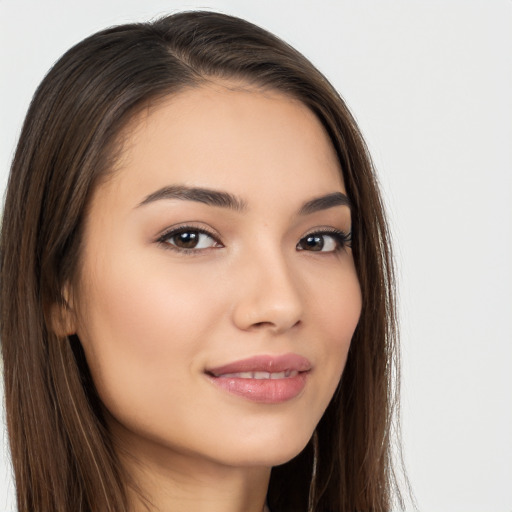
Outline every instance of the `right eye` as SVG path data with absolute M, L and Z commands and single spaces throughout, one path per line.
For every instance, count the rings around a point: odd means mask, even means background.
M 214 247 L 220 247 L 222 246 L 213 235 L 202 229 L 187 227 L 181 227 L 167 232 L 158 239 L 159 242 L 168 246 L 172 249 L 183 252 L 194 252 Z

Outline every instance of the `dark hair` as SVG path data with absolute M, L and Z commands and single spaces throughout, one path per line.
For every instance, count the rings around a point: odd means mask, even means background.
M 280 91 L 301 101 L 314 112 L 327 131 L 338 156 L 353 209 L 353 253 L 364 302 L 341 381 L 308 446 L 294 460 L 273 469 L 268 494 L 269 506 L 277 511 L 389 511 L 395 482 L 391 449 L 392 417 L 397 404 L 397 359 L 393 272 L 387 227 L 372 165 L 365 143 L 347 106 L 326 79 L 305 57 L 278 38 L 242 19 L 211 12 L 183 12 L 148 23 L 127 24 L 102 31 L 73 46 L 52 68 L 35 93 L 24 124 L 10 173 L 1 236 L 1 334 L 4 365 L 7 420 L 19 512 L 127 511 L 126 478 L 120 467 L 80 345 L 54 333 L 50 314 L 55 304 L 66 305 L 62 296 L 63 285 L 76 278 L 83 225 L 89 199 L 98 181 L 112 169 L 121 145 L 122 129 L 140 109 L 172 93 L 218 79 L 234 79 L 263 88 Z

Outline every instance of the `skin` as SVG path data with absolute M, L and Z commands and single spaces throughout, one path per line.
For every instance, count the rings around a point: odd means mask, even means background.
M 340 245 L 332 235 L 320 236 L 325 250 L 297 249 L 306 235 L 325 229 L 350 232 L 350 208 L 341 204 L 303 215 L 297 212 L 308 200 L 336 192 L 345 193 L 340 167 L 330 140 L 317 118 L 302 103 L 276 92 L 219 83 L 190 89 L 162 101 L 133 120 L 125 135 L 124 149 L 114 175 L 95 189 L 86 221 L 79 287 L 72 291 L 72 306 L 67 321 L 80 338 L 124 468 L 156 511 L 262 512 L 271 467 L 288 461 L 305 447 L 337 387 L 361 308 L 361 295 L 350 247 Z M 256 355 L 277 355 L 290 353 L 300 354 L 313 364 L 304 388 L 295 398 L 281 403 L 259 403 L 232 394 L 211 383 L 204 370 Z M 180 185 L 233 193 L 245 207 L 242 212 L 192 200 L 163 198 L 142 204 L 146 198 L 163 187 Z M 214 239 L 202 234 L 198 248 L 186 253 L 178 248 L 179 238 L 160 239 L 167 229 L 184 224 L 213 233 Z M 132 511 L 145 510 L 136 492 L 130 494 Z

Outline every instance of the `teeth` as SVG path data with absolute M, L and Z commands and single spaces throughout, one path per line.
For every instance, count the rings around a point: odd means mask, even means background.
M 260 371 L 256 372 L 249 372 L 229 373 L 220 375 L 216 375 L 216 377 L 229 378 L 254 379 L 258 380 L 271 379 L 275 380 L 278 379 L 282 379 L 297 376 L 299 372 L 295 370 L 288 370 L 281 372 L 272 372 L 274 373 Z
M 254 372 L 253 374 L 253 378 L 258 379 L 269 379 L 271 376 L 272 375 L 268 372 Z

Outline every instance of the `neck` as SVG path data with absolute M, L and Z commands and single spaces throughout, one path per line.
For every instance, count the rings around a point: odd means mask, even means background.
M 128 491 L 129 508 L 130 512 L 203 512 L 264 512 L 271 467 L 236 467 L 223 465 L 187 454 L 173 453 L 164 454 L 160 448 L 155 457 L 147 457 L 147 451 L 143 460 L 135 454 L 120 454 L 123 468 L 129 482 Z

